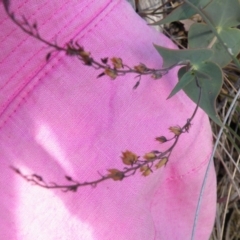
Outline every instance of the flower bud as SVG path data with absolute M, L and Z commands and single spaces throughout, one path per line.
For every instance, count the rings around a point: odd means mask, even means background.
M 106 68 L 104 72 L 104 73 L 110 77 L 110 78 L 115 79 L 117 76 L 117 72 L 115 70 L 108 68 Z
M 177 136 L 178 136 L 182 133 L 182 129 L 178 126 L 172 126 L 174 127 L 170 127 L 169 130 Z
M 145 65 L 144 64 L 140 64 L 136 66 L 134 66 L 134 69 L 139 73 L 144 73 L 146 70 L 147 69 Z
M 161 143 L 163 143 L 167 141 L 166 137 L 164 136 L 159 136 L 161 137 L 156 137 L 155 140 Z
M 166 165 L 167 161 L 168 163 L 168 159 L 169 158 L 165 157 L 163 158 L 155 165 L 156 169 L 158 169 L 165 165 Z
M 141 171 L 143 176 L 147 176 L 152 172 L 150 168 L 147 166 L 145 165 L 141 167 L 140 170 Z
M 147 160 L 151 160 L 157 157 L 156 156 L 153 152 L 152 152 L 148 152 L 150 153 L 147 153 L 142 157 Z
M 122 152 L 122 156 L 121 158 L 124 164 L 129 165 L 133 165 L 136 161 L 137 163 L 138 157 L 138 156 L 130 151 L 126 150 L 125 152 Z
M 114 181 L 122 180 L 125 176 L 124 177 L 124 173 L 117 169 L 108 169 L 109 174 L 107 176 L 111 177 Z
M 119 69 L 123 68 L 122 58 L 121 60 L 121 58 L 117 58 L 115 57 L 111 59 L 113 65 L 115 69 Z

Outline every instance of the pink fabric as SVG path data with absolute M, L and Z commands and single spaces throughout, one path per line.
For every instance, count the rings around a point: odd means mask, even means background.
M 33 186 L 21 178 L 10 169 L 10 164 L 18 167 L 25 173 L 38 173 L 50 182 L 67 183 L 63 176 L 68 175 L 80 181 L 91 180 L 99 177 L 97 170 L 104 174 L 108 168 L 122 168 L 121 151 L 130 150 L 140 155 L 155 149 L 163 150 L 167 147 L 156 142 L 154 138 L 161 135 L 172 136 L 168 129 L 170 126 L 183 125 L 193 112 L 195 105 L 181 92 L 169 100 L 166 99 L 177 80 L 177 68 L 160 80 L 154 81 L 149 77 L 144 76 L 137 90 L 132 89 L 137 80 L 131 74 L 112 81 L 107 77 L 95 78 L 100 73 L 90 67 L 84 66 L 75 58 L 66 57 L 64 53 L 56 53 L 47 64 L 44 57 L 49 50 L 46 46 L 25 34 L 8 19 L 0 2 L 0 153 L 1 170 L 0 187 L 0 238 L 11 240 L 54 239 L 113 240 L 190 239 L 198 197 L 206 168 L 212 149 L 211 130 L 207 116 L 200 110 L 194 120 L 193 125 L 188 134 L 183 134 L 173 153 L 167 166 L 156 171 L 146 178 L 138 173 L 133 177 L 117 182 L 110 180 L 103 182 L 95 188 L 87 187 L 79 189 L 76 193 L 45 189 Z M 63 45 L 71 39 L 76 39 L 97 59 L 104 57 L 121 57 L 126 64 L 133 66 L 141 62 L 152 68 L 161 68 L 162 60 L 151 43 L 168 47 L 175 48 L 172 42 L 163 35 L 150 28 L 133 10 L 128 3 L 122 0 L 81 1 L 53 0 L 12 0 L 11 8 L 19 18 L 23 13 L 30 22 L 37 21 L 41 35 L 53 42 L 57 36 L 57 42 Z M 213 226 L 216 203 L 216 181 L 213 164 L 211 166 L 198 220 L 195 239 L 208 239 Z

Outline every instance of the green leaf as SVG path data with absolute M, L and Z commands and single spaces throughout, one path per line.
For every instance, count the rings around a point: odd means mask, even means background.
M 239 25 L 240 23 L 240 5 L 239 0 L 214 0 L 202 11 L 207 15 L 205 16 L 210 17 L 212 24 L 217 27 L 215 28 L 231 27 L 235 27 Z
M 212 80 L 212 78 L 208 75 L 203 72 L 201 72 L 201 68 L 200 70 L 193 69 L 188 71 L 181 77 L 181 78 L 169 95 L 167 99 L 171 98 L 173 96 L 178 92 L 184 88 L 186 86 L 192 81 L 194 81 L 196 75 L 199 78 L 204 78 L 210 80 Z M 195 67 L 199 68 L 200 65 L 196 65 Z
M 185 73 L 181 78 L 169 95 L 167 99 L 171 98 L 173 96 L 187 85 L 192 81 L 193 81 L 195 76 L 193 72 L 191 71 L 189 71 Z
M 163 66 L 165 68 L 167 68 L 179 63 L 180 62 L 185 61 L 189 61 L 192 65 L 196 64 L 196 65 L 203 61 L 207 60 L 211 57 L 213 53 L 211 49 L 198 49 L 180 50 L 176 50 L 165 48 L 160 46 L 154 45 L 157 50 L 162 57 L 164 61 Z
M 194 9 L 190 8 L 188 4 L 184 3 L 183 3 L 163 19 L 151 25 L 159 25 L 168 23 L 189 18 L 197 13 Z M 203 8 L 211 1 L 209 0 L 192 0 L 191 2 L 196 6 Z
M 218 40 L 210 29 L 210 27 L 205 24 L 201 23 L 196 23 L 192 25 L 190 29 L 188 35 L 189 45 L 189 49 L 198 47 L 205 48 L 209 48 L 213 49 L 213 55 L 210 60 L 218 64 L 222 67 L 226 66 L 232 59 L 229 55 L 229 53 L 234 56 L 238 55 L 240 51 L 240 30 L 232 27 L 237 27 L 240 23 L 240 4 L 239 0 L 233 0 L 229 1 L 223 0 L 212 0 L 210 4 L 207 5 L 203 12 L 210 20 L 212 24 L 216 29 L 220 37 L 227 47 L 228 51 L 226 49 Z
M 213 49 L 213 54 L 211 58 L 209 60 L 218 64 L 222 67 L 227 65 L 230 61 L 231 63 L 231 58 L 228 53 L 225 49 L 223 45 L 219 42 L 210 29 L 206 24 L 195 23 L 191 27 L 188 34 L 188 39 L 189 47 L 190 49 L 201 48 L 207 48 L 211 46 L 212 51 Z M 218 32 L 219 34 L 224 43 L 226 44 L 229 50 L 232 55 L 237 56 L 240 51 L 240 30 L 235 28 L 225 27 L 221 27 L 221 31 L 219 27 Z
M 223 76 L 221 68 L 216 64 L 208 61 L 209 62 L 202 62 L 202 63 L 198 65 L 198 68 L 196 72 L 195 72 L 198 79 L 198 81 L 202 91 L 201 98 L 199 105 L 208 115 L 211 119 L 219 125 L 221 126 L 222 124 L 217 114 L 217 112 L 215 106 L 215 102 L 218 95 L 221 89 L 223 80 Z M 185 92 L 190 99 L 196 103 L 198 102 L 198 98 L 200 93 L 200 89 L 197 86 L 195 81 L 190 81 L 187 85 L 183 87 L 184 92 Z M 186 67 L 184 67 L 179 70 L 178 75 L 180 80 L 180 82 L 182 77 L 186 74 Z M 203 76 L 202 74 L 209 76 L 208 78 L 204 77 Z M 198 75 L 198 71 L 202 73 Z

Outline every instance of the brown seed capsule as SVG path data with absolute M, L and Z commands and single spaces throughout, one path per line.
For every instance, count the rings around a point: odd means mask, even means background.
M 111 59 L 113 65 L 115 69 L 119 69 L 123 68 L 122 58 L 121 60 L 121 58 L 117 58 L 115 57 Z
M 177 136 L 178 136 L 182 133 L 182 129 L 178 126 L 172 126 L 174 127 L 170 127 L 169 130 Z
M 137 163 L 138 157 L 138 156 L 130 151 L 126 150 L 125 152 L 122 152 L 122 154 L 121 158 L 124 164 L 129 165 L 131 165 L 135 163 L 136 161 Z
M 140 172 L 141 171 L 143 176 L 147 176 L 152 172 L 150 168 L 147 166 L 143 166 L 140 168 Z
M 142 157 L 147 160 L 151 160 L 157 157 L 156 156 L 154 153 L 150 152 L 148 153 L 147 153 Z
M 136 66 L 134 66 L 134 69 L 139 73 L 144 73 L 146 70 L 147 69 L 145 65 L 144 64 L 140 64 Z
M 124 177 L 124 173 L 117 169 L 108 169 L 109 174 L 107 176 L 111 177 L 114 181 L 122 180 L 125 176 Z
M 87 65 L 91 65 L 92 63 L 92 58 L 90 56 L 90 52 L 86 52 L 86 51 L 80 49 L 79 54 L 81 58 L 82 61 Z
M 115 70 L 108 68 L 106 68 L 104 72 L 104 73 L 110 77 L 110 78 L 115 79 L 117 76 L 117 74 Z
M 156 80 L 156 79 L 160 79 L 162 76 L 163 75 L 159 73 L 155 73 L 151 75 L 152 78 Z
M 161 143 L 163 143 L 167 141 L 166 137 L 164 136 L 159 136 L 161 137 L 157 137 L 154 139 Z
M 156 169 L 158 169 L 165 165 L 166 165 L 167 161 L 168 163 L 168 159 L 169 158 L 165 157 L 163 158 L 155 165 Z

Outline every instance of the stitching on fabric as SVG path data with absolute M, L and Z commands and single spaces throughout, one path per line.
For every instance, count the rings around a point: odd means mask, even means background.
M 20 72 L 22 68 L 18 68 L 20 69 L 12 75 L 8 80 L 0 89 L 0 90 L 4 89 L 5 85 L 7 85 L 7 82 L 8 84 L 11 80 L 13 78 Z M 59 30 L 57 34 L 59 34 L 65 30 L 69 23 L 70 24 L 75 18 L 74 16 L 74 19 L 70 20 L 64 27 Z M 25 62 L 24 66 L 28 64 L 27 63 L 31 61 L 36 55 L 36 53 L 34 53 L 34 55 L 33 55 Z M 37 53 L 38 53 L 43 49 L 45 48 L 43 46 Z M 46 24 L 45 22 L 44 25 Z
M 21 9 L 24 4 L 25 6 L 25 2 L 26 3 L 30 0 L 26 0 L 16 8 L 17 10 Z M 10 18 L 6 16 L 6 19 L 5 17 L 1 23 L 0 21 L 0 26 L 7 20 Z
M 11 51 L 0 63 L 4 62 L 10 55 L 16 51 L 16 49 L 17 49 L 30 37 L 28 36 L 20 42 L 18 44 L 15 48 L 11 50 Z M 47 21 L 42 24 L 42 26 L 45 26 L 54 16 L 56 14 L 60 11 L 61 11 L 63 7 L 68 3 L 66 1 L 66 3 L 62 5 L 59 9 L 56 10 L 58 11 L 53 12 L 55 13 L 51 15 L 47 20 Z
M 14 110 L 10 113 L 9 114 L 6 118 L 6 119 L 2 124 L 2 126 L 0 126 L 0 129 L 2 129 L 3 125 L 6 123 L 13 113 L 15 113 L 19 107 L 22 103 L 23 101 L 38 84 L 42 78 L 43 77 L 39 78 L 35 85 L 29 90 L 25 96 L 20 99 L 19 103 Z M 95 25 L 90 29 L 82 36 L 79 38 L 81 39 L 88 33 L 92 31 L 101 21 L 111 13 L 114 8 L 119 2 L 116 1 L 106 13 L 102 16 L 101 17 Z M 105 9 L 114 1 L 112 0 L 105 6 Z M 44 73 L 44 77 L 51 72 L 48 70 Z M 53 69 L 56 64 L 56 63 L 52 65 L 50 65 L 50 69 Z M 62 56 L 60 56 L 58 60 L 58 62 L 59 62 L 61 58 L 62 60 Z M 5 111 L 7 109 L 4 109 L 1 114 L 2 115 Z M 8 105 L 14 100 L 12 98 Z M 79 32 L 75 34 L 76 37 L 79 33 Z M 73 21 L 77 16 L 76 17 L 70 21 Z M 27 84 L 32 81 L 30 80 Z M 67 23 L 66 25 L 68 25 Z
M 26 38 L 22 41 L 13 49 L 11 51 L 3 60 L 2 62 L 4 62 L 12 53 L 13 55 L 17 48 L 22 45 L 27 39 L 28 37 Z M 8 84 L 15 76 L 16 75 L 22 70 L 22 66 L 17 72 L 8 79 L 0 89 L 1 90 L 3 90 Z M 68 3 L 65 3 L 44 23 L 43 23 L 42 27 L 43 26 L 47 23 L 53 18 L 54 14 L 58 13 L 62 8 L 62 7 L 66 5 Z M 31 57 L 25 62 L 25 66 L 35 55 L 35 54 Z M 15 94 L 14 94 L 9 98 L 11 99 Z M 43 48 L 37 52 L 38 54 Z M 9 102 L 8 100 L 7 104 Z
M 175 178 L 167 178 L 166 181 L 178 180 L 183 178 L 184 177 L 188 175 L 190 175 L 197 172 L 203 168 L 203 167 L 207 165 L 208 161 L 210 161 L 210 157 L 212 153 L 213 152 L 210 152 L 204 161 L 199 164 L 196 168 L 192 168 L 191 170 L 186 173 Z M 152 208 L 153 202 L 159 189 L 157 189 L 153 195 L 153 196 L 151 200 L 150 207 L 149 211 L 152 212 Z M 154 240 L 156 239 L 156 235 L 155 234 Z M 155 229 L 156 227 L 154 223 Z
M 18 68 L 20 69 L 12 75 L 4 84 L 0 89 L 1 90 L 3 90 L 10 81 L 22 70 L 22 68 Z M 70 24 L 73 20 L 77 19 L 75 18 L 79 15 L 79 11 L 74 17 L 72 20 L 70 20 L 62 29 L 61 28 L 57 34 L 59 34 L 64 30 L 65 30 L 69 23 Z M 67 3 L 66 3 L 63 5 L 53 14 L 52 15 L 47 21 L 47 22 L 44 23 L 43 26 L 52 19 L 52 17 L 62 9 Z M 11 52 L 5 59 L 4 60 L 10 55 L 11 55 L 11 53 L 15 53 L 14 52 L 18 47 L 18 46 L 22 45 L 22 44 L 27 38 L 25 39 L 13 50 Z M 25 65 L 33 59 L 34 56 L 35 58 L 36 52 L 33 56 L 28 59 L 25 63 Z M 86 7 L 88 7 L 93 1 L 93 0 L 85 6 Z M 38 53 L 43 49 L 45 48 L 43 47 L 36 53 Z M 84 7 L 81 12 L 80 13 L 84 11 Z
M 2 43 L 12 34 L 18 29 L 17 25 L 16 28 L 12 30 L 9 34 L 4 37 L 6 38 L 4 38 L 0 41 L 0 45 Z M 44 7 L 46 7 L 47 3 L 49 3 L 49 0 L 46 4 L 41 7 L 40 7 L 34 12 L 29 16 L 29 20 L 34 16 L 35 16 L 36 13 Z M 9 20 L 9 17 L 5 17 L 7 18 L 3 21 Z M 0 28 L 1 26 L 3 24 L 0 24 Z M 16 8 L 19 9 L 20 9 L 20 7 Z
M 117 4 L 113 5 L 109 12 L 104 15 L 100 20 L 99 18 L 99 21 L 90 29 L 84 34 L 80 37 L 80 39 L 85 37 L 85 35 L 92 31 L 95 27 L 96 29 L 96 27 L 104 18 L 108 16 L 108 15 L 119 2 L 117 2 Z M 75 35 L 75 36 L 79 34 L 79 32 Z M 111 0 L 111 4 L 113 1 L 114 0 Z
M 36 13 L 43 8 L 46 7 L 47 3 L 49 3 L 49 2 L 48 0 L 46 4 L 41 7 L 37 8 L 35 12 L 33 12 L 29 17 L 30 20 L 33 16 L 35 16 Z M 16 25 L 16 28 L 11 31 L 5 38 L 0 41 L 0 44 L 4 42 L 6 38 L 7 38 L 12 34 L 18 29 L 19 29 Z M 9 17 L 6 17 L 2 23 L 3 23 L 7 20 L 9 20 Z M 27 1 L 25 1 L 25 3 L 21 5 L 21 7 L 17 7 L 17 9 L 20 9 Z M 0 22 L 0 26 L 2 25 Z
M 176 177 L 170 177 L 166 179 L 166 182 L 170 181 L 174 181 L 177 180 L 182 179 L 187 176 L 197 172 L 202 169 L 202 167 L 206 165 L 207 161 L 208 162 L 211 155 L 211 152 L 206 159 L 204 160 L 206 161 L 201 162 L 197 167 L 193 168 L 187 172 L 183 174 Z
M 51 70 L 55 68 L 58 63 L 62 60 L 62 59 L 61 55 L 58 59 L 54 58 L 58 61 L 56 63 L 50 66 L 49 70 L 44 73 L 43 76 L 42 76 L 38 79 L 37 80 L 34 85 L 32 85 L 30 89 L 28 91 L 24 92 L 24 96 L 22 96 L 19 102 L 16 106 L 14 110 L 12 110 L 12 111 L 6 118 L 2 123 L 0 127 L 0 131 L 1 130 L 6 122 L 11 118 L 12 114 L 16 113 L 19 108 L 24 101 L 22 100 L 26 100 L 26 99 L 31 92 L 32 92 L 34 88 L 38 86 L 41 82 L 41 80 L 49 74 Z
M 20 91 L 23 90 L 23 89 L 25 85 L 32 81 L 31 80 L 31 79 L 26 83 L 25 82 L 24 86 L 21 86 L 10 96 L 8 100 L 2 107 L 3 110 L 2 111 L 0 114 L 0 116 L 1 116 L 3 112 L 4 112 L 6 108 L 11 102 L 13 98 L 17 96 Z M 73 21 L 78 17 L 79 13 L 75 15 L 73 19 L 72 19 L 67 23 L 65 25 L 62 29 L 61 28 L 57 34 L 59 34 L 66 29 L 69 25 Z M 22 68 L 20 68 L 17 72 L 8 79 L 7 83 L 9 83 L 11 80 L 13 78 L 20 72 Z M 24 66 L 29 62 L 35 57 L 36 53 L 32 56 L 32 57 L 25 62 Z M 6 85 L 5 83 L 0 90 L 2 90 Z M 38 53 L 44 48 L 43 46 L 37 53 Z M 46 67 L 46 63 L 40 68 L 41 70 L 45 65 Z M 89 6 L 89 4 L 85 6 Z M 94 1 L 89 2 L 91 3 Z M 84 9 L 80 12 L 81 13 Z M 36 74 L 35 72 L 34 75 Z
M 23 85 L 19 86 L 16 90 L 8 99 L 1 107 L 3 109 L 0 113 L 0 118 L 1 116 L 12 101 L 14 98 L 15 97 L 20 93 L 29 82 L 31 82 L 31 79 Z M 19 72 L 22 70 L 20 68 L 10 79 L 8 82 L 9 83 L 11 79 L 15 77 L 18 73 Z M 28 62 L 32 60 L 35 56 L 34 54 L 26 63 L 22 66 L 24 67 L 26 66 Z M 42 50 L 40 49 L 39 51 L 35 53 L 36 55 L 37 54 Z M 39 69 L 41 69 L 45 66 L 47 65 L 45 64 Z M 34 74 L 34 77 L 37 72 L 37 70 Z

